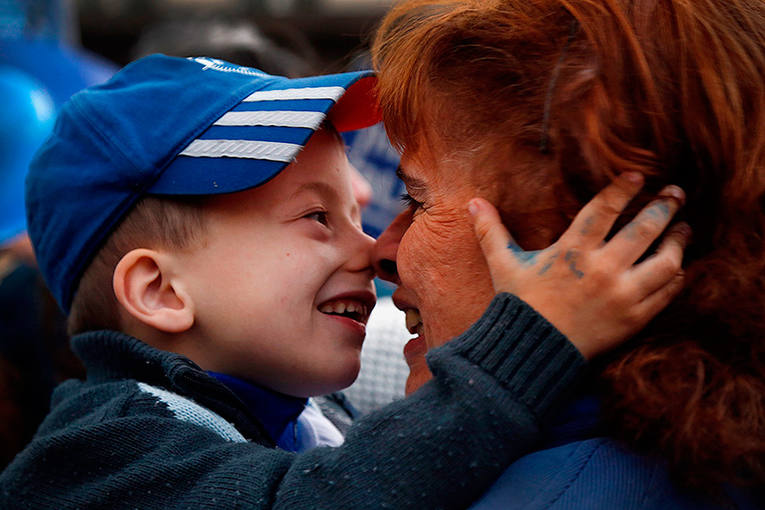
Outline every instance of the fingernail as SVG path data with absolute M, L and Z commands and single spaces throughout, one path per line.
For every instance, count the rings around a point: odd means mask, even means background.
M 473 216 L 477 215 L 480 209 L 480 207 L 475 199 L 471 199 L 473 200 L 470 200 L 468 205 L 468 209 L 471 215 Z
M 670 197 L 676 199 L 681 205 L 685 205 L 686 196 L 685 192 L 679 187 L 674 185 L 669 185 L 662 189 L 659 193 L 659 197 Z
M 634 184 L 642 184 L 644 179 L 643 174 L 639 172 L 630 171 L 625 173 L 621 174 L 624 179 Z

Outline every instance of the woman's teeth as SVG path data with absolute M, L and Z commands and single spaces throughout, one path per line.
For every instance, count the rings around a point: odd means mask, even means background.
M 423 334 L 423 328 L 422 319 L 418 311 L 414 309 L 407 309 L 405 312 L 405 316 L 406 328 L 410 333 L 415 334 L 422 336 Z

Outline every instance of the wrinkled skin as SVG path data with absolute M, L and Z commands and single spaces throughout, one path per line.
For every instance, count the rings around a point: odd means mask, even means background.
M 401 213 L 380 237 L 376 247 L 378 260 L 396 261 L 398 275 L 386 269 L 386 264 L 378 265 L 378 274 L 398 285 L 392 299 L 400 309 L 417 309 L 422 317 L 423 331 L 419 338 L 407 345 L 404 353 L 411 371 L 405 387 L 408 395 L 432 377 L 423 358 L 426 352 L 461 333 L 479 318 L 495 294 L 486 262 L 475 236 L 467 207 L 468 200 L 483 193 L 462 165 L 454 161 L 435 166 L 426 162 L 432 158 L 416 157 L 406 154 L 402 157 L 401 168 L 409 196 L 418 203 Z

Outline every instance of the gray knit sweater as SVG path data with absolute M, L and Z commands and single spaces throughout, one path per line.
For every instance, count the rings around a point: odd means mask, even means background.
M 0 476 L 0 509 L 117 509 L 256 508 L 319 509 L 389 508 L 394 509 L 466 508 L 514 460 L 531 450 L 539 434 L 540 422 L 581 372 L 585 362 L 575 348 L 543 318 L 513 295 L 497 295 L 483 317 L 464 334 L 427 355 L 434 379 L 414 394 L 358 421 L 349 431 L 343 447 L 322 447 L 298 455 L 274 448 L 262 426 L 235 395 L 186 358 L 156 349 L 122 333 L 104 331 L 75 336 L 72 346 L 88 367 L 88 380 L 66 382 L 55 391 L 51 412 L 31 443 Z

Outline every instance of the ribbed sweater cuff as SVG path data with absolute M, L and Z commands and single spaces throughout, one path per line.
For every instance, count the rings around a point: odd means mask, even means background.
M 449 350 L 466 358 L 497 378 L 499 382 L 530 408 L 536 416 L 543 416 L 557 399 L 569 389 L 583 370 L 586 362 L 574 345 L 550 323 L 526 303 L 512 294 L 502 293 L 495 297 L 481 318 L 466 332 L 439 348 Z

